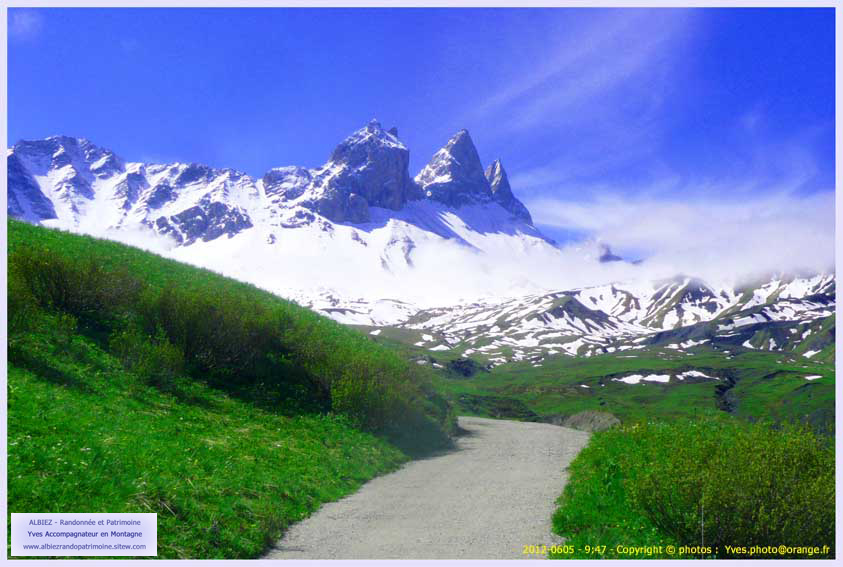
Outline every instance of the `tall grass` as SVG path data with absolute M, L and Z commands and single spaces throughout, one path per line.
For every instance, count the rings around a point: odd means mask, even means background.
M 396 469 L 412 453 L 423 453 L 447 443 L 454 420 L 449 404 L 431 389 L 427 375 L 362 334 L 254 287 L 116 243 L 9 222 L 8 293 L 8 496 L 9 512 L 157 512 L 159 558 L 255 558 L 267 550 L 291 523 L 303 519 L 325 502 L 341 498 L 375 476 Z
M 735 548 L 756 546 L 829 547 L 819 554 L 793 550 L 767 557 L 833 557 L 835 536 L 835 460 L 830 440 L 801 425 L 750 424 L 728 418 L 639 423 L 597 434 L 572 464 L 571 477 L 554 518 L 554 531 L 575 541 L 654 545 L 698 546 L 695 556 L 746 557 Z
M 346 416 L 358 427 L 387 437 L 408 452 L 421 452 L 447 444 L 455 419 L 448 404 L 433 389 L 425 372 L 355 331 L 247 285 L 234 286 L 223 278 L 194 268 L 185 279 L 160 278 L 161 267 L 147 259 L 137 260 L 134 255 L 150 255 L 93 239 L 66 234 L 59 240 L 29 241 L 14 238 L 16 231 L 38 236 L 48 230 L 10 222 L 10 253 L 8 262 L 10 361 L 23 354 L 14 348 L 16 337 L 38 325 L 40 314 L 71 316 L 78 324 L 79 330 L 125 362 L 126 367 L 147 377 L 149 383 L 167 389 L 180 376 L 186 375 L 273 411 L 287 415 L 333 412 Z M 115 265 L 115 247 L 132 261 Z

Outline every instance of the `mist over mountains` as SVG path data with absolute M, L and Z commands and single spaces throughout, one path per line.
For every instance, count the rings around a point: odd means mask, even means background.
M 443 337 L 466 328 L 487 336 L 501 331 L 501 325 L 478 325 L 508 305 L 521 314 L 510 330 L 517 342 L 535 324 L 560 336 L 589 338 L 602 349 L 621 338 L 696 325 L 748 310 L 751 324 L 787 320 L 817 320 L 832 314 L 834 277 L 820 273 L 786 273 L 785 268 L 765 274 L 736 274 L 733 283 L 707 282 L 664 264 L 626 261 L 603 242 L 589 240 L 561 247 L 534 226 L 531 213 L 517 197 L 500 158 L 485 166 L 467 130 L 455 133 L 418 174 L 409 175 L 409 151 L 394 128 L 384 129 L 375 119 L 340 142 L 322 167 L 277 166 L 258 179 L 233 169 L 218 169 L 195 163 L 154 164 L 129 161 L 84 139 L 61 136 L 17 143 L 9 152 L 8 215 L 34 223 L 115 239 L 247 281 L 352 324 L 419 326 L 422 319 Z M 541 343 L 533 332 L 526 342 L 535 347 Z
M 217 169 L 195 163 L 153 164 L 127 161 L 87 140 L 60 136 L 17 143 L 9 153 L 9 215 L 32 222 L 117 239 L 226 273 L 276 291 L 324 288 L 343 294 L 414 299 L 433 306 L 465 297 L 505 293 L 514 294 L 551 287 L 565 269 L 566 254 L 532 224 L 531 214 L 514 194 L 502 162 L 496 159 L 485 168 L 467 130 L 458 131 L 415 177 L 409 176 L 409 153 L 394 128 L 387 130 L 374 120 L 339 143 L 323 166 L 313 169 L 295 166 L 273 168 L 257 180 L 235 169 Z M 592 243 L 572 255 L 590 262 L 607 255 L 605 247 Z

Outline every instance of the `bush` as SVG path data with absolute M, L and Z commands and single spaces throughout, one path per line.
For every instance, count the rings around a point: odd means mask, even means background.
M 155 335 L 150 336 L 134 328 L 118 331 L 113 334 L 109 341 L 109 351 L 118 358 L 128 370 L 143 378 L 146 383 L 165 391 L 173 389 L 175 380 L 184 372 L 184 359 L 181 351 L 171 344 L 160 327 Z
M 22 316 L 28 302 L 35 302 L 45 309 L 66 312 L 78 318 L 83 324 L 100 328 L 106 328 L 113 325 L 113 318 L 122 316 L 136 302 L 144 286 L 139 280 L 133 277 L 124 269 L 107 269 L 93 257 L 83 258 L 67 258 L 48 249 L 35 246 L 18 250 L 9 257 L 9 272 L 14 275 L 9 279 L 15 282 L 14 287 L 9 289 L 9 293 L 15 295 L 16 317 Z
M 7 326 L 11 342 L 12 336 L 32 329 L 36 318 L 41 314 L 37 301 L 29 288 L 26 279 L 17 271 L 10 269 L 8 273 L 7 294 Z M 10 261 L 10 268 L 13 266 Z
M 734 556 L 725 546 L 800 546 L 829 545 L 833 557 L 834 541 L 834 453 L 827 440 L 819 437 L 806 427 L 791 425 L 776 428 L 762 424 L 746 425 L 741 423 L 715 420 L 678 423 L 674 425 L 642 425 L 631 433 L 637 440 L 638 453 L 627 466 L 636 465 L 637 471 L 626 483 L 633 505 L 639 508 L 660 531 L 683 543 L 704 545 L 717 549 L 720 557 Z
M 360 428 L 383 435 L 406 448 L 447 444 L 454 419 L 448 404 L 407 361 L 359 333 L 329 319 L 247 285 L 113 243 L 9 223 L 16 230 L 38 232 L 44 244 L 10 242 L 9 269 L 9 322 L 16 332 L 25 333 L 40 314 L 63 321 L 93 339 L 121 360 L 126 368 L 152 385 L 169 390 L 183 377 L 199 380 L 270 410 L 288 415 L 316 412 L 335 412 L 347 416 Z
M 828 438 L 818 436 L 807 427 L 788 424 L 774 427 L 770 424 L 740 422 L 726 417 L 663 423 L 637 423 L 594 434 L 589 444 L 570 466 L 571 477 L 554 516 L 554 531 L 578 544 L 593 545 L 596 540 L 609 547 L 609 556 L 615 544 L 697 546 L 711 548 L 691 555 L 725 558 L 747 556 L 726 547 L 775 546 L 828 546 L 828 553 L 812 555 L 796 551 L 767 557 L 834 557 L 835 529 L 835 454 Z

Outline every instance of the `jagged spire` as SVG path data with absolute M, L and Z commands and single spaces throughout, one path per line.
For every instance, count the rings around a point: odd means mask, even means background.
M 485 175 L 490 185 L 492 193 L 496 195 L 501 194 L 507 194 L 511 197 L 511 190 L 506 172 L 503 167 L 500 159 L 496 159 L 485 171 Z
M 532 224 L 532 219 L 530 214 L 526 207 L 516 198 L 512 192 L 508 177 L 500 159 L 496 159 L 485 171 L 485 175 L 490 185 L 491 192 L 495 201 L 522 221 Z
M 435 153 L 431 160 L 415 179 L 427 197 L 440 201 L 450 206 L 457 207 L 464 205 L 491 201 L 492 194 L 476 149 L 468 131 L 463 129 L 452 136 L 444 147 Z

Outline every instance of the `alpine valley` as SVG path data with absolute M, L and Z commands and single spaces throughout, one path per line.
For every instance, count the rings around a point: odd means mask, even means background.
M 436 369 L 441 388 L 459 402 L 464 413 L 563 420 L 585 413 L 609 412 L 621 418 L 658 411 L 682 415 L 705 407 L 751 417 L 798 417 L 833 427 L 835 292 L 834 273 L 778 274 L 727 285 L 680 274 L 649 280 L 638 275 L 648 262 L 628 262 L 597 241 L 562 247 L 536 229 L 529 211 L 515 195 L 500 159 L 484 167 L 468 131 L 458 131 L 414 178 L 409 173 L 409 151 L 394 128 L 387 130 L 374 120 L 341 142 L 321 168 L 277 167 L 256 180 L 243 172 L 191 163 L 158 164 L 130 162 L 82 138 L 61 137 L 19 142 L 8 152 L 8 215 L 31 223 L 118 240 L 257 285 L 368 333 L 373 340 L 396 346 L 419 364 Z M 590 265 L 588 278 L 570 266 Z

